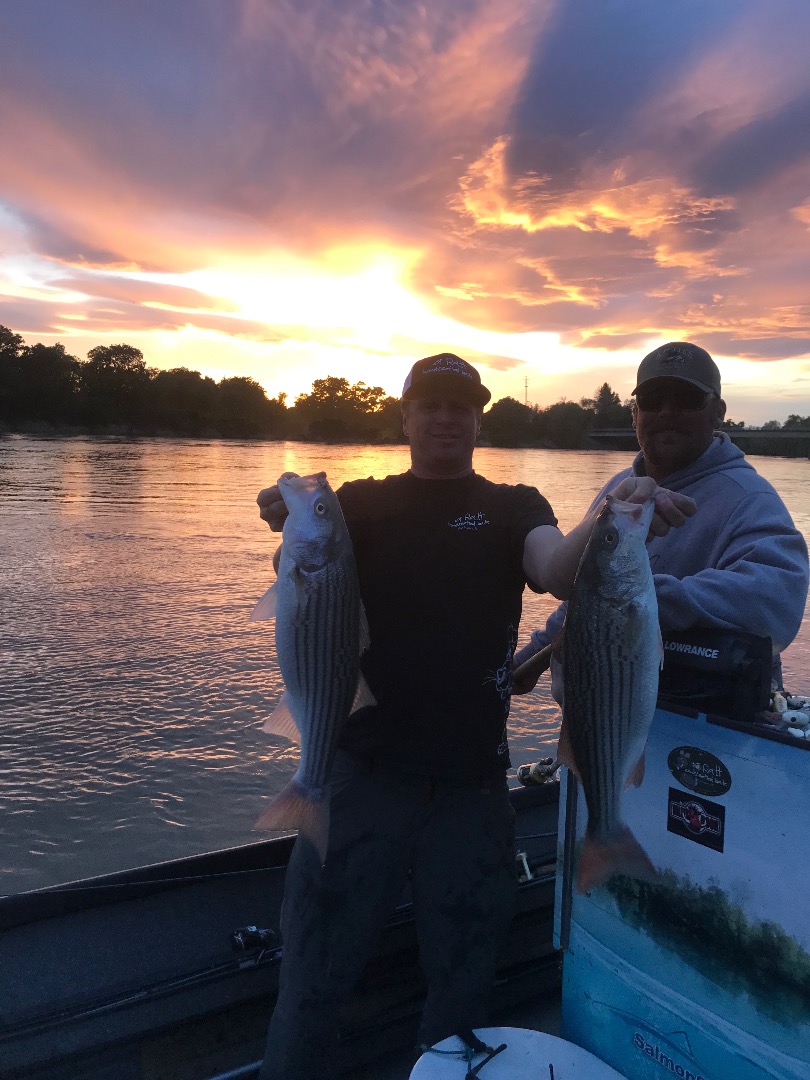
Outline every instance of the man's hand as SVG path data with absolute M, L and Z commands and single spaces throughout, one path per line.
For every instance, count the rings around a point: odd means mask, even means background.
M 562 600 L 569 598 L 580 559 L 599 513 L 605 504 L 601 503 L 589 511 L 581 523 L 564 536 L 556 527 L 548 525 L 538 526 L 529 533 L 524 542 L 523 568 L 530 581 Z M 652 478 L 631 476 L 626 478 L 610 492 L 611 496 L 624 501 L 642 503 L 652 497 L 655 501 L 655 510 L 647 538 L 666 535 L 672 527 L 681 527 L 697 508 L 695 502 L 687 496 L 660 487 Z
M 277 484 L 260 491 L 256 501 L 260 508 L 260 517 L 269 524 L 272 531 L 277 532 L 282 531 L 284 521 L 288 515 L 288 511 Z
M 273 532 L 282 532 L 284 522 L 289 513 L 277 484 L 260 491 L 256 501 L 260 508 L 260 517 L 268 523 Z M 273 570 L 278 574 L 282 548 L 280 543 L 273 554 Z
M 626 478 L 609 493 L 614 497 L 629 502 L 642 503 L 652 496 L 655 502 L 655 509 L 647 539 L 664 536 L 673 528 L 681 527 L 697 510 L 697 505 L 691 497 L 660 487 L 651 477 L 641 477 L 631 476 Z

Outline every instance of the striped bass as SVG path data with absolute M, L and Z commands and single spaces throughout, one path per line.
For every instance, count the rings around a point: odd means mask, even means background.
M 648 878 L 656 875 L 653 865 L 621 817 L 621 797 L 628 784 L 640 785 L 643 778 L 645 745 L 656 706 L 659 674 L 663 656 L 656 597 L 645 543 L 654 510 L 654 500 L 631 504 L 608 495 L 580 562 L 568 607 L 563 635 L 563 719 L 557 760 L 567 765 L 582 783 L 588 811 L 586 832 L 579 859 L 577 889 L 584 893 L 619 873 Z
M 329 779 L 340 729 L 351 710 L 358 689 L 360 653 L 369 643 L 352 546 L 339 503 L 323 472 L 308 477 L 286 472 L 279 478 L 278 487 L 289 512 L 283 526 L 281 554 L 276 581 L 258 603 L 250 616 L 253 621 L 275 617 L 277 655 L 286 691 L 262 730 L 301 742 L 301 758 L 295 775 L 255 824 L 256 829 L 296 828 L 311 840 L 324 862 L 329 830 Z

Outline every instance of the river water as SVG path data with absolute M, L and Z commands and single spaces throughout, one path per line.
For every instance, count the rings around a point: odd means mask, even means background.
M 251 607 L 274 579 L 270 561 L 278 539 L 258 517 L 255 494 L 285 471 L 327 471 L 334 488 L 347 479 L 400 472 L 408 465 L 407 448 L 181 440 L 42 439 L 10 435 L 0 440 L 0 702 L 3 738 L 0 766 L 0 895 L 259 840 L 250 826 L 297 766 L 297 747 L 259 730 L 282 690 L 275 659 L 272 623 L 250 624 Z M 548 497 L 565 530 L 576 523 L 604 481 L 630 461 L 628 453 L 492 449 L 476 450 L 476 469 L 494 481 L 533 483 Z M 534 693 L 514 700 L 510 721 L 514 768 L 554 749 L 560 716 L 543 681 Z M 757 457 L 753 464 L 778 488 L 803 534 L 810 538 L 810 463 L 796 459 Z M 810 632 L 806 615 L 802 632 L 784 658 L 785 684 L 797 694 L 810 691 Z M 520 644 L 554 606 L 554 601 L 526 592 Z

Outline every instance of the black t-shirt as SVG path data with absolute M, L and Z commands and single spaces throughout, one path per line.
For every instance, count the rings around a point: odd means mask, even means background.
M 354 481 L 341 486 L 338 495 L 354 546 L 362 596 L 368 617 L 371 644 L 361 661 L 362 671 L 378 704 L 351 715 L 341 735 L 340 745 L 352 753 L 410 774 L 475 784 L 497 776 L 510 764 L 506 740 L 511 678 L 511 657 L 516 644 L 525 578 L 522 565 L 524 538 L 536 526 L 557 523 L 550 506 L 534 487 L 495 484 L 476 474 L 457 480 L 422 480 L 407 472 L 381 480 Z

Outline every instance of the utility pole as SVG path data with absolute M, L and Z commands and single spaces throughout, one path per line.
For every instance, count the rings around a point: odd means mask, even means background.
M 524 378 L 524 403 L 528 408 L 528 377 L 527 374 Z

